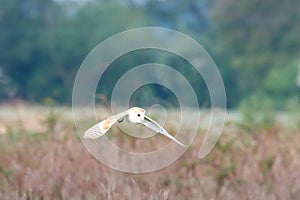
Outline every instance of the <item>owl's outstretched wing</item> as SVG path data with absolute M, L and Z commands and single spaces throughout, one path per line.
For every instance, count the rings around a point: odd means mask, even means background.
M 171 139 L 182 146 L 186 147 L 184 146 L 187 146 L 183 144 L 177 140 L 170 134 L 159 124 L 155 121 L 149 117 L 145 115 L 144 120 L 142 123 L 143 124 L 147 127 L 157 132 L 162 134 Z
M 84 133 L 83 138 L 88 139 L 96 139 L 104 135 L 112 126 L 113 125 L 118 121 L 122 121 L 124 117 L 125 117 L 128 115 L 128 111 L 124 111 L 116 115 L 114 115 L 96 124 L 91 127 Z

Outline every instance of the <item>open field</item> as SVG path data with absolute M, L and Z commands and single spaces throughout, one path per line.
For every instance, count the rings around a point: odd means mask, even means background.
M 18 103 L 0 106 L 0 199 L 299 199 L 300 193 L 300 126 L 285 126 L 286 119 L 272 124 L 272 126 L 253 127 L 249 124 L 228 120 L 237 118 L 234 114 L 229 114 L 222 136 L 213 150 L 205 159 L 199 160 L 198 153 L 205 129 L 203 127 L 198 130 L 198 134 L 192 145 L 179 160 L 170 166 L 158 171 L 144 174 L 132 174 L 119 172 L 109 168 L 97 161 L 88 153 L 77 136 L 70 108 L 60 107 L 50 108 L 52 107 L 30 106 Z M 114 133 L 120 137 L 111 137 L 118 144 L 122 143 L 132 150 L 141 150 L 140 142 L 123 136 L 114 128 Z M 293 121 L 300 120 L 293 117 Z

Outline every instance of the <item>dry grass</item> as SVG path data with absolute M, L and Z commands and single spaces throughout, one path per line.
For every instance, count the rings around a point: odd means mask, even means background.
M 212 152 L 203 160 L 198 159 L 199 146 L 202 141 L 201 136 L 197 136 L 193 144 L 185 154 L 171 166 L 155 172 L 144 174 L 131 174 L 119 172 L 111 169 L 98 162 L 86 151 L 76 134 L 69 108 L 56 108 L 52 110 L 48 108 L 23 105 L 19 104 L 15 106 L 1 106 L 0 111 L 0 152 L 0 199 L 297 199 L 300 195 L 300 159 L 299 155 L 300 147 L 297 143 L 300 139 L 300 132 L 296 129 L 289 130 L 276 123 L 272 128 L 260 130 L 254 133 L 244 130 L 233 123 L 226 125 L 223 135 Z

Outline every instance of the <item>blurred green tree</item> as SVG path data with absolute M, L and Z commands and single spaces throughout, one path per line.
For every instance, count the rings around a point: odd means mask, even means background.
M 32 94 L 31 95 L 30 81 L 36 70 L 43 67 L 44 63 L 47 63 L 46 56 L 47 53 L 40 42 L 43 39 L 49 39 L 45 37 L 46 30 L 52 26 L 57 17 L 56 13 L 57 7 L 51 0 L 40 1 L 36 0 L 28 0 L 24 1 L 20 0 L 15 0 L 9 1 L 1 0 L 0 17 L 0 30 L 1 34 L 0 39 L 0 66 L 4 75 L 15 85 L 18 97 L 28 100 Z M 40 76 L 45 76 L 45 74 L 40 74 Z
M 291 0 L 287 1 L 283 0 L 252 1 L 220 0 L 209 1 L 210 12 L 210 18 L 212 22 L 212 28 L 208 33 L 211 40 L 210 46 L 213 46 L 212 51 L 216 58 L 221 58 L 222 61 L 219 66 L 224 68 L 226 88 L 229 93 L 229 104 L 236 105 L 242 100 L 256 93 L 267 92 L 268 95 L 276 101 L 277 98 L 282 100 L 293 96 L 298 95 L 295 91 L 297 73 L 294 73 L 297 67 L 293 64 L 299 58 L 300 46 L 300 42 L 299 38 L 300 32 L 300 28 L 299 24 L 300 18 L 300 2 L 297 0 Z
M 20 98 L 31 101 L 39 102 L 48 97 L 60 103 L 70 103 L 72 88 L 76 72 L 84 58 L 97 44 L 112 35 L 131 28 L 147 26 L 158 26 L 175 29 L 192 36 L 204 46 L 212 56 L 220 70 L 227 90 L 228 106 L 233 107 L 238 106 L 240 102 L 253 95 L 263 93 L 268 99 L 274 99 L 276 107 L 280 107 L 285 103 L 285 99 L 294 98 L 298 95 L 296 85 L 297 72 L 300 47 L 299 37 L 300 33 L 300 2 L 296 0 L 271 0 L 261 1 L 213 0 L 209 1 L 185 0 L 174 1 L 118 0 L 89 1 L 85 3 L 76 4 L 67 1 L 49 0 L 0 0 L 0 99 L 11 97 Z M 165 52 L 157 52 L 145 51 L 126 55 L 115 61 L 103 77 L 103 81 L 112 81 L 112 85 L 103 87 L 99 86 L 98 92 L 109 97 L 113 84 L 122 74 L 134 66 L 149 62 L 159 62 L 174 67 L 189 79 L 194 88 L 199 91 L 206 91 L 206 86 L 198 76 L 187 63 Z M 209 94 L 204 92 L 198 96 L 201 104 L 209 104 Z M 146 87 L 149 93 L 164 96 L 163 92 L 157 88 Z M 113 70 L 113 66 L 122 66 L 122 70 Z
M 16 90 L 15 97 L 31 101 L 41 102 L 43 98 L 52 98 L 58 102 L 70 102 L 74 79 L 76 72 L 84 58 L 93 47 L 106 38 L 115 33 L 144 24 L 145 18 L 141 12 L 135 8 L 130 8 L 118 1 L 110 1 L 92 2 L 85 4 L 75 6 L 70 9 L 69 4 L 62 3 L 58 3 L 52 0 L 38 1 L 40 0 L 16 0 L 8 1 L 0 0 L 1 7 L 0 10 L 0 65 L 3 77 L 4 75 L 15 84 Z M 3 97 L 8 96 L 3 92 L 7 90 L 1 89 L 0 94 Z

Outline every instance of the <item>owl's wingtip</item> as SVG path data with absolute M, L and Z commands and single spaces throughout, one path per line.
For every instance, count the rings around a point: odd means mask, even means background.
M 101 131 L 96 131 L 92 130 L 90 131 L 88 131 L 84 133 L 83 138 L 84 139 L 96 139 L 100 137 L 106 133 Z
M 83 135 L 83 139 L 96 139 L 97 137 L 98 136 L 93 136 L 90 134 L 86 133 Z
M 187 147 L 188 146 L 180 142 L 177 143 L 183 147 Z

